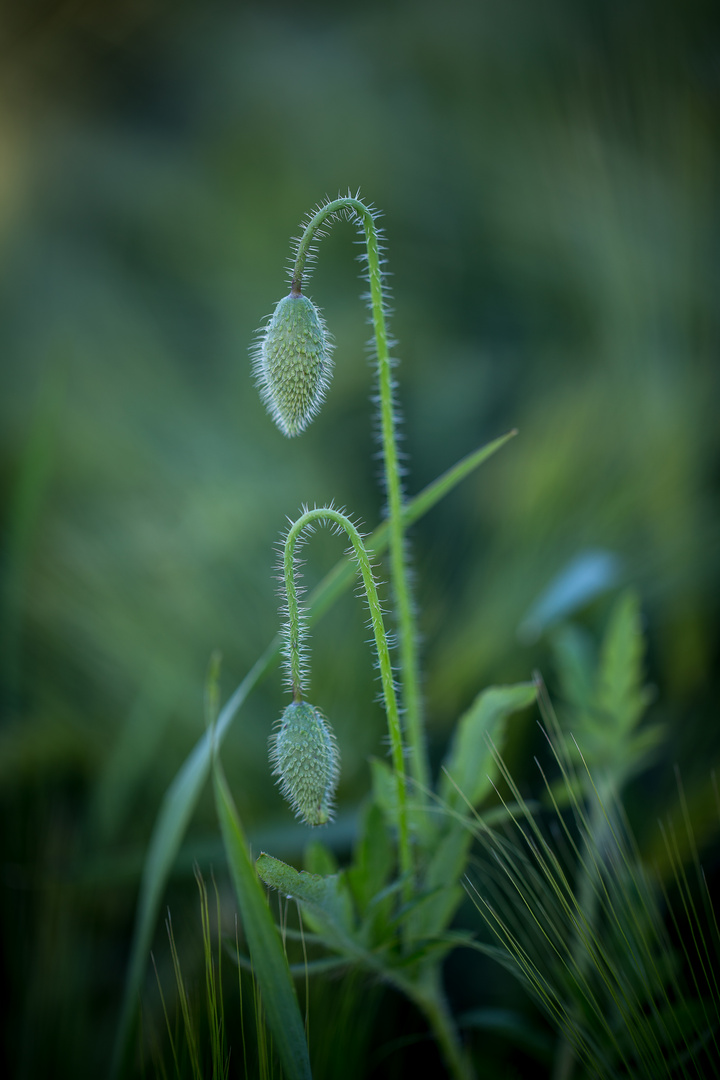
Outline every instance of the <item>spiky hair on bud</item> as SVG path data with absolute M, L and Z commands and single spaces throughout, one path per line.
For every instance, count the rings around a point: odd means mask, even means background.
M 316 415 L 324 399 L 332 368 L 332 343 L 323 318 L 319 310 L 307 296 L 294 290 L 278 302 L 252 352 L 253 370 L 261 397 L 275 423 L 286 436 L 292 437 L 303 431 Z
M 293 701 L 284 711 L 270 740 L 270 761 L 282 794 L 299 818 L 312 827 L 325 824 L 332 818 L 334 797 L 339 775 L 339 751 L 331 726 L 319 709 L 304 701 Z

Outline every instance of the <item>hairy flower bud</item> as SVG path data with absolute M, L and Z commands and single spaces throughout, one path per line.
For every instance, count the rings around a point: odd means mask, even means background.
M 298 435 L 315 416 L 323 400 L 331 369 L 331 346 L 323 318 L 311 299 L 301 294 L 292 292 L 278 303 L 255 350 L 253 365 L 261 396 L 278 427 L 288 436 Z
M 296 813 L 308 825 L 315 826 L 327 823 L 332 815 L 332 805 L 339 774 L 339 754 L 334 735 L 328 721 L 317 708 L 306 702 L 291 702 L 278 722 L 278 729 L 270 738 L 270 760 L 282 793 Z

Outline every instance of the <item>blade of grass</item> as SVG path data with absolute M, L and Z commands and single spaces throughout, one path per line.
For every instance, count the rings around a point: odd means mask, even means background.
M 193 1020 L 187 991 L 182 974 L 180 961 L 174 936 L 170 912 L 168 911 L 166 923 L 171 952 L 173 967 L 177 985 L 178 999 L 187 1049 L 189 1056 L 192 1073 L 194 1080 L 202 1080 L 202 1072 L 198 1042 L 198 1035 Z
M 110 1076 L 118 1077 L 126 1055 L 147 960 L 165 886 L 198 799 L 210 774 L 212 737 L 207 730 L 191 752 L 168 789 L 162 803 L 151 838 L 142 874 L 134 932 Z M 417 521 L 456 486 L 518 433 L 513 430 L 463 458 L 407 503 L 402 511 L 405 528 Z M 251 691 L 280 659 L 281 635 L 276 636 L 228 700 L 218 716 L 215 731 L 216 744 L 220 746 L 232 721 Z M 342 558 L 308 597 L 307 612 L 311 619 L 319 618 L 352 583 L 356 575 L 356 565 L 348 558 Z M 387 547 L 389 536 L 387 524 L 383 523 L 369 537 L 366 545 L 372 554 L 378 555 Z
M 216 756 L 213 772 L 216 805 L 229 865 L 257 983 L 261 994 L 265 1015 L 288 1080 L 311 1080 L 311 1071 L 303 1021 L 288 964 L 264 892 L 248 854 L 248 848 L 234 803 L 220 764 Z
M 235 946 L 238 965 L 238 983 L 239 1003 L 240 1029 L 243 1052 L 243 1075 L 248 1076 L 247 1051 L 247 1047 L 245 1031 L 244 1004 L 242 981 L 242 972 L 240 958 L 238 927 L 238 919 L 236 913 L 234 922 L 235 936 Z
M 154 969 L 167 1031 L 173 1060 L 175 1067 L 175 1075 L 179 1077 L 180 1071 L 175 1042 L 167 1008 L 160 978 L 155 961 L 154 955 L 151 954 L 152 965 Z M 159 1060 L 164 1072 L 164 1065 L 162 1065 L 162 1060 L 159 1056 Z
M 222 987 L 221 949 L 218 949 L 217 962 L 213 951 L 210 912 L 207 889 L 198 866 L 195 867 L 195 875 L 200 897 L 200 906 L 205 974 L 205 990 L 212 1071 L 212 1080 L 226 1080 L 227 1076 L 225 1042 L 224 1010 Z M 219 928 L 219 897 L 215 886 Z
M 127 978 L 112 1067 L 110 1076 L 117 1076 L 121 1070 L 131 1032 L 136 1002 L 139 996 L 148 955 L 163 893 L 178 851 L 200 794 L 210 773 L 212 740 L 207 731 L 196 745 L 171 784 L 163 800 L 150 843 L 144 866 Z M 218 717 L 216 739 L 220 743 L 232 719 L 252 689 L 277 659 L 277 645 L 273 642 L 233 693 Z

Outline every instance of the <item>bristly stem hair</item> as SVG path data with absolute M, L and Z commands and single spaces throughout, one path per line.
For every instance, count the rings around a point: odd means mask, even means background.
M 378 373 L 381 431 L 389 529 L 389 551 L 398 633 L 400 679 L 411 774 L 418 786 L 418 798 L 429 787 L 430 781 L 423 726 L 417 641 L 402 522 L 403 496 L 397 441 L 398 418 L 393 393 L 394 384 L 387 326 L 383 281 L 381 236 L 376 223 L 377 212 L 357 197 L 348 195 L 321 205 L 310 217 L 297 243 L 291 282 L 291 295 L 301 296 L 307 262 L 313 257 L 315 242 L 324 235 L 324 227 L 342 217 L 359 222 L 365 236 L 367 273 Z
M 300 608 L 296 575 L 296 547 L 301 538 L 311 532 L 315 523 L 332 526 L 338 532 L 344 532 L 349 539 L 362 579 L 369 610 L 379 668 L 394 770 L 396 780 L 400 866 L 407 888 L 411 888 L 412 864 L 408 825 L 406 781 L 403 739 L 390 653 L 381 605 L 368 552 L 358 529 L 346 514 L 331 507 L 307 509 L 291 526 L 286 535 L 283 551 L 283 578 L 286 601 L 286 618 L 284 655 L 288 671 L 288 679 L 295 703 L 303 701 L 306 684 L 303 638 L 303 615 Z

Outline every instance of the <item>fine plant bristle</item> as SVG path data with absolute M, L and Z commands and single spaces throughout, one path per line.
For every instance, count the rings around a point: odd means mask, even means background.
M 154 957 L 153 962 L 166 1034 L 165 1049 L 151 1028 L 148 1032 L 154 1068 L 152 1073 L 144 1070 L 142 1075 L 163 1080 L 173 1077 L 194 1080 L 227 1080 L 232 1075 L 268 1080 L 279 1075 L 276 1047 L 268 1026 L 253 961 L 241 955 L 237 916 L 233 940 L 223 941 L 220 894 L 213 876 L 214 899 L 210 898 L 200 870 L 196 864 L 195 876 L 199 892 L 202 939 L 202 959 L 194 957 L 191 969 L 194 977 L 185 977 L 169 911 L 166 926 L 175 986 L 169 995 L 166 991 Z M 222 959 L 227 953 L 238 976 L 223 977 L 225 966 Z M 248 982 L 252 991 L 249 1010 L 245 1001 Z
M 339 753 L 332 728 L 319 709 L 306 702 L 292 702 L 284 711 L 270 740 L 270 760 L 282 793 L 300 819 L 310 826 L 325 825 L 332 817 L 334 797 L 339 775 Z
M 322 404 L 329 381 L 332 365 L 332 344 L 321 313 L 309 298 L 301 294 L 292 293 L 279 301 L 254 350 L 253 367 L 260 393 L 273 419 L 283 433 L 290 437 L 300 434 L 313 419 Z
M 703 969 L 702 960 L 710 955 L 700 922 L 691 908 L 685 907 L 696 955 L 685 949 L 684 960 L 673 947 L 663 922 L 658 886 L 639 861 L 620 806 L 593 791 L 586 807 L 579 801 L 568 774 L 564 774 L 570 808 L 569 820 L 556 809 L 547 832 L 526 806 L 502 762 L 500 768 L 520 808 L 514 828 L 503 836 L 484 828 L 478 832 L 486 855 L 481 858 L 482 878 L 474 879 L 467 889 L 500 947 L 489 952 L 522 980 L 563 1036 L 559 1061 L 577 1058 L 592 1076 L 610 1077 L 622 1074 L 652 1080 L 680 1076 L 705 1077 L 712 1054 L 717 1052 L 720 998 L 713 973 L 718 956 Z M 672 923 L 677 920 L 661 882 Z M 703 977 L 685 978 L 699 966 Z M 555 1075 L 569 1075 L 560 1064 Z

